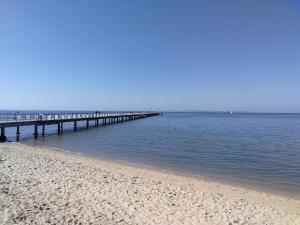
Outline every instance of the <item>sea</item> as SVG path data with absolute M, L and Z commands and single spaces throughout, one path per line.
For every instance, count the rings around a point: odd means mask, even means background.
M 83 123 L 79 124 L 82 128 L 77 132 L 72 132 L 73 124 L 67 122 L 64 126 L 65 131 L 63 135 L 56 135 L 56 126 L 46 126 L 47 136 L 33 139 L 33 127 L 21 127 L 21 143 L 37 146 L 45 146 L 86 155 L 92 157 L 122 162 L 145 167 L 172 172 L 189 176 L 198 177 L 261 190 L 300 198 L 300 114 L 266 113 L 195 112 L 165 112 L 163 115 L 121 123 L 85 129 Z M 9 142 L 16 142 L 15 128 L 9 128 L 6 133 Z M 6 112 L 2 111 L 2 121 Z M 66 112 L 50 112 L 54 113 L 68 113 Z M 50 113 L 40 111 L 37 113 Z

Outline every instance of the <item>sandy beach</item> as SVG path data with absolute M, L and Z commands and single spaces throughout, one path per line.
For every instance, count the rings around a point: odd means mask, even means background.
M 188 177 L 126 165 L 119 163 L 95 159 L 75 154 L 58 151 L 52 149 L 32 147 L 21 144 L 5 143 L 0 145 L 0 224 L 137 224 L 224 224 L 228 225 L 243 224 L 261 224 L 296 225 L 300 224 L 300 201 L 298 200 L 257 191 Z

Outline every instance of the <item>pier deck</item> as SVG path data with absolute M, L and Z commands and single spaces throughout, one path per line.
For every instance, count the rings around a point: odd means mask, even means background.
M 5 128 L 16 127 L 16 138 L 18 141 L 20 134 L 20 126 L 34 126 L 34 137 L 37 138 L 38 136 L 38 127 L 41 126 L 42 128 L 42 135 L 45 135 L 45 129 L 46 125 L 50 125 L 57 124 L 57 133 L 62 135 L 63 131 L 63 124 L 67 122 L 74 122 L 74 131 L 77 131 L 77 121 L 86 121 L 86 128 L 89 128 L 89 121 L 95 121 L 95 127 L 99 126 L 99 121 L 101 121 L 104 125 L 138 119 L 160 115 L 156 112 L 135 112 L 133 113 L 87 113 L 49 114 L 21 114 L 23 115 L 15 114 L 11 114 L 4 119 L 0 120 L 0 128 L 1 132 L 0 137 L 0 142 L 6 142 Z

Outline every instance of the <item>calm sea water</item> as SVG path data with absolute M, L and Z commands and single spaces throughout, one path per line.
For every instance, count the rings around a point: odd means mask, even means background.
M 179 172 L 191 175 L 207 176 L 216 179 L 269 190 L 300 197 L 300 114 L 266 114 L 244 113 L 166 113 L 162 116 L 155 117 L 91 129 L 82 129 L 79 133 L 67 132 L 62 136 L 51 135 L 36 140 L 32 139 L 33 127 L 28 127 L 21 130 L 26 143 L 42 146 L 48 146 L 102 158 L 125 161 Z M 48 126 L 48 133 L 55 133 L 56 127 Z M 9 133 L 9 139 L 14 141 L 14 135 L 12 129 Z M 71 130 L 72 123 L 64 127 Z

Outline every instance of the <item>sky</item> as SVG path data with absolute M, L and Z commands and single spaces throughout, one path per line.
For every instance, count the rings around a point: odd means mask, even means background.
M 187 0 L 98 0 L 65 0 L 37 1 L 27 0 L 0 0 L 0 109 L 81 110 L 106 110 L 217 111 L 292 112 L 300 112 L 300 3 L 296 0 L 226 0 L 191 1 Z

